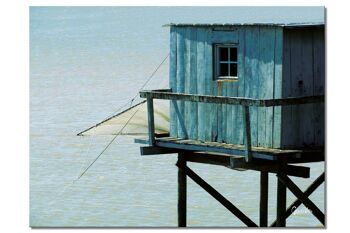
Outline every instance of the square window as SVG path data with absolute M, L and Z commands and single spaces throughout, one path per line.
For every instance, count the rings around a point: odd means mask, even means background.
M 237 75 L 238 69 L 238 45 L 234 44 L 216 44 L 214 48 L 215 48 L 214 55 L 214 63 L 215 75 L 214 79 L 229 79 L 236 80 L 238 79 Z

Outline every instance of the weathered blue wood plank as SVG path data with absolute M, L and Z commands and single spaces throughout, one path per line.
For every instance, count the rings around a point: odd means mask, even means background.
M 239 117 L 237 114 L 237 107 L 240 108 L 240 106 L 232 105 L 227 105 L 226 108 L 226 119 L 227 117 L 226 124 L 226 142 L 231 144 L 235 143 L 236 144 L 240 144 L 239 142 L 235 142 L 234 139 L 238 137 L 235 135 L 240 133 L 236 130 L 240 128 L 236 124 L 237 118 Z M 233 82 L 227 83 L 227 96 L 233 97 L 237 97 L 238 93 L 238 86 L 240 81 L 236 82 Z
M 284 37 L 284 43 L 283 80 L 283 97 L 287 97 L 292 96 L 296 97 L 312 95 L 316 95 L 315 88 L 315 54 L 312 30 L 300 30 L 286 30 Z M 315 128 L 318 128 L 317 123 L 317 117 L 315 114 L 315 105 L 310 104 L 301 106 L 282 107 L 282 141 L 281 143 L 283 148 L 293 148 L 311 146 L 315 144 L 316 139 Z
M 325 91 L 325 51 L 324 30 L 322 29 L 315 29 L 313 36 L 313 59 L 314 81 L 314 95 L 324 95 Z M 314 104 L 314 118 L 315 124 L 314 123 L 315 130 L 314 128 L 315 138 L 315 143 L 317 146 L 324 145 L 325 137 L 325 110 L 323 102 L 322 104 Z
M 205 47 L 206 35 L 206 30 L 203 28 L 198 28 L 197 31 L 197 93 L 200 94 L 206 94 L 206 84 L 205 80 L 206 74 L 206 67 L 205 63 L 206 51 Z M 207 123 L 207 119 L 206 104 L 204 103 L 198 103 L 198 139 L 202 141 L 205 141 L 205 136 L 207 126 L 208 127 Z
M 227 125 L 228 123 L 227 112 L 230 111 L 229 107 L 232 109 L 232 106 L 225 104 L 223 104 L 222 107 L 222 134 L 222 142 L 227 142 Z M 230 87 L 231 89 L 231 82 L 225 82 L 223 88 L 223 96 L 229 96 L 230 91 L 231 93 Z M 232 110 L 231 111 L 232 114 Z
M 177 28 L 177 75 L 176 73 L 177 79 L 177 92 L 180 93 L 184 93 L 185 89 L 185 53 L 185 41 L 186 29 L 184 28 Z M 178 137 L 181 138 L 187 138 L 187 133 L 185 124 L 184 119 L 184 102 L 182 101 L 177 101 L 178 111 L 178 123 L 177 121 Z
M 246 29 L 246 35 L 245 46 L 246 50 L 245 57 L 245 96 L 252 98 L 258 98 L 259 94 L 259 74 L 258 70 L 259 66 L 259 27 L 250 27 Z M 258 112 L 257 107 L 250 107 L 251 134 L 252 132 L 251 138 L 252 146 L 257 146 L 258 131 L 257 127 L 258 119 Z
M 304 96 L 313 95 L 313 66 L 312 35 L 312 31 L 298 29 L 300 30 L 288 30 L 287 36 L 289 37 L 290 49 L 290 87 L 285 88 L 290 90 L 290 95 L 298 97 Z M 283 134 L 283 140 L 287 143 L 284 143 L 284 148 L 299 147 L 303 147 L 314 144 L 313 107 L 312 105 L 306 105 L 302 106 L 291 106 L 291 115 L 282 116 L 288 120 L 283 122 L 283 130 L 289 133 Z M 292 120 L 289 122 L 288 117 Z
M 302 51 L 302 44 L 301 35 L 299 31 L 291 30 L 290 37 L 291 69 L 291 96 L 302 96 L 303 91 L 302 86 L 299 81 L 300 79 L 302 82 L 303 73 L 301 61 Z M 302 119 L 301 116 L 301 112 L 302 110 L 300 106 L 292 106 L 292 121 L 290 127 L 291 127 L 289 136 L 291 140 L 289 147 L 299 146 L 302 145 L 302 137 L 300 137 L 302 132 L 300 132 Z M 283 127 L 287 127 L 284 124 Z
M 300 80 L 298 80 L 298 88 L 302 93 L 299 95 L 304 96 L 313 96 L 314 83 L 313 76 L 314 78 L 313 69 L 313 35 L 312 30 L 301 30 L 301 48 L 302 46 L 301 52 L 302 52 L 300 60 L 301 60 L 302 80 L 302 85 L 300 84 Z M 313 106 L 312 104 L 309 104 L 300 106 L 301 110 L 301 118 L 300 131 L 301 135 L 300 136 L 302 141 L 300 146 L 309 146 L 313 145 L 315 140 L 314 135 L 314 130 L 315 126 Z
M 274 61 L 275 39 L 275 28 L 269 27 L 260 27 L 259 36 L 259 64 L 258 68 L 259 78 L 259 86 L 258 84 L 259 91 L 258 95 L 260 99 L 273 99 L 274 89 Z M 273 114 L 273 110 L 270 106 L 270 108 L 258 108 L 258 146 L 267 147 L 272 147 Z
M 191 70 L 190 74 L 189 93 L 193 94 L 197 94 L 197 41 L 196 43 L 197 37 L 197 29 L 192 29 L 190 35 L 191 39 L 190 50 L 190 64 Z M 196 103 L 191 103 L 190 106 L 189 111 L 191 115 L 190 119 L 189 132 L 189 138 L 192 139 L 197 139 L 198 131 L 198 104 Z
M 282 67 L 283 71 L 282 70 L 283 75 L 282 86 L 282 94 L 283 98 L 285 98 L 293 96 L 292 90 L 292 86 L 291 55 L 291 34 L 290 30 L 285 30 L 283 37 L 283 63 Z M 281 148 L 287 148 L 292 147 L 293 143 L 294 143 L 292 135 L 293 127 L 294 127 L 293 122 L 293 118 L 292 114 L 293 110 L 293 106 L 284 106 L 282 109 L 282 117 L 281 126 L 282 124 L 281 133 Z
M 239 65 L 238 66 L 238 82 L 233 84 L 236 88 L 234 95 L 236 94 L 237 97 L 244 97 L 246 96 L 245 89 L 246 80 L 245 73 L 245 69 L 246 63 L 245 65 L 246 58 L 245 60 L 246 48 L 246 29 L 244 28 L 240 28 L 239 33 L 238 61 Z M 233 117 L 232 121 L 234 125 L 233 143 L 236 144 L 243 144 L 244 142 L 244 137 L 243 116 L 243 112 L 241 107 L 239 106 L 233 106 L 232 117 Z
M 212 43 L 228 43 L 226 44 L 238 43 L 238 40 L 239 28 L 233 28 L 230 30 L 225 30 L 227 31 L 221 30 L 215 30 L 212 32 L 211 39 Z
M 171 26 L 170 31 L 170 47 L 169 78 L 169 87 L 173 90 L 171 91 L 176 92 L 177 90 L 176 74 L 177 70 L 177 35 L 176 28 Z M 176 113 L 174 107 L 175 101 L 170 101 L 170 136 L 175 137 L 177 137 L 177 120 Z
M 217 107 L 217 128 L 218 126 L 217 133 L 217 140 L 215 141 L 222 142 L 225 140 L 226 126 L 226 117 L 225 119 L 226 113 L 226 105 L 224 104 L 218 104 Z M 226 96 L 226 91 L 227 87 L 225 82 L 216 82 L 217 86 L 217 95 L 220 96 Z
M 206 28 L 205 31 L 206 36 L 205 37 L 205 54 L 206 52 L 205 61 L 205 67 L 206 71 L 205 76 L 205 88 L 206 94 L 216 96 L 217 94 L 217 87 L 216 83 L 213 79 L 213 58 L 211 36 L 212 31 L 210 28 Z M 208 115 L 206 131 L 205 136 L 206 134 L 206 141 L 216 141 L 217 139 L 217 132 L 218 128 L 217 123 L 217 105 L 215 104 L 206 104 L 206 112 Z
M 189 28 L 185 28 L 184 41 L 185 39 L 184 58 L 184 93 L 190 94 L 190 90 L 191 72 L 192 67 L 191 66 L 191 52 L 190 54 L 191 48 L 191 34 L 192 28 L 188 27 Z M 192 115 L 190 111 L 191 106 L 191 102 L 184 101 L 184 108 L 185 124 L 186 130 L 188 134 L 187 135 L 189 138 L 190 131 L 190 127 Z
M 274 73 L 274 94 L 273 98 L 282 98 L 282 78 L 283 73 L 282 71 L 283 49 L 283 29 L 281 28 L 276 28 L 275 46 Z M 283 108 L 279 106 L 277 107 L 273 107 L 273 118 L 274 116 L 273 123 L 273 148 L 280 148 L 281 146 L 281 136 L 282 112 L 281 108 Z

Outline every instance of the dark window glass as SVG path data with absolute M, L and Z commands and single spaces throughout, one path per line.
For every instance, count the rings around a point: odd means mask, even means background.
M 230 61 L 233 62 L 237 62 L 237 48 L 230 48 Z
M 219 76 L 228 76 L 228 64 L 221 63 L 220 66 L 220 71 Z
M 228 61 L 228 48 L 221 48 L 219 49 L 220 57 L 220 61 Z
M 235 77 L 236 79 L 238 76 L 238 48 L 234 45 L 226 45 L 222 44 L 224 45 L 218 45 L 215 49 L 215 67 L 216 71 L 215 72 L 215 76 L 218 78 L 222 77 L 231 78 Z
M 230 64 L 230 76 L 238 77 L 237 76 L 237 64 Z

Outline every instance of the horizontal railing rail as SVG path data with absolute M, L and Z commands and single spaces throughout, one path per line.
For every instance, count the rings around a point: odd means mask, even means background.
M 214 96 L 208 95 L 191 94 L 179 93 L 173 93 L 169 88 L 164 90 L 146 90 L 140 92 L 140 97 L 145 98 L 159 99 L 176 100 L 180 101 L 201 102 L 207 103 L 226 104 L 247 106 L 268 107 L 278 106 L 295 105 L 315 103 L 319 103 L 324 102 L 324 95 L 313 96 L 297 97 L 292 97 L 280 99 L 258 99 L 239 97 Z

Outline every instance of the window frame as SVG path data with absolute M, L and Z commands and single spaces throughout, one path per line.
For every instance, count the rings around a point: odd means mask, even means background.
M 216 43 L 218 44 L 214 44 L 213 64 L 214 70 L 214 80 L 220 81 L 227 80 L 234 81 L 238 81 L 238 66 L 239 68 L 238 61 L 239 60 L 238 58 L 239 48 L 238 43 Z M 237 61 L 233 62 L 230 61 L 230 55 L 228 51 L 228 61 L 220 61 L 220 56 L 219 54 L 220 48 L 236 48 L 237 54 Z M 237 66 L 237 75 L 235 76 L 220 76 L 219 71 L 220 73 L 220 65 L 221 63 L 232 64 L 236 64 Z M 229 67 L 231 66 L 229 64 L 228 66 L 228 72 L 230 73 Z

